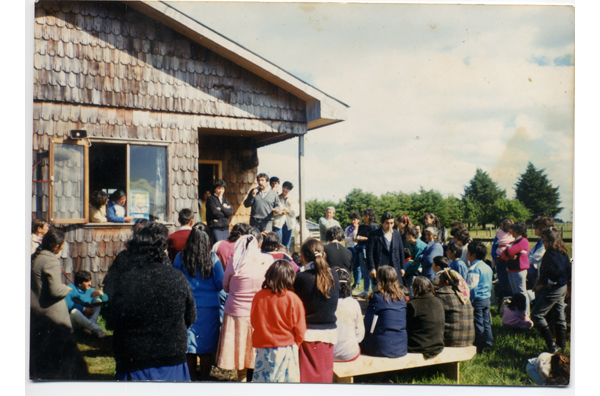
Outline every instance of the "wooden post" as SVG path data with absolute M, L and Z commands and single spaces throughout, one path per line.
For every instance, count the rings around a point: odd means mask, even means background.
M 299 234 L 300 238 L 300 246 L 308 235 L 304 235 L 304 230 L 306 225 L 305 210 L 304 187 L 303 183 L 304 171 L 304 135 L 300 135 L 298 138 L 298 163 L 299 197 L 299 220 L 300 230 Z

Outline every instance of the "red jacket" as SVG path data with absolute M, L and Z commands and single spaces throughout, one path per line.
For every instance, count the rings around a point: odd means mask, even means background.
M 519 237 L 514 241 L 506 248 L 498 258 L 505 261 L 510 259 L 510 256 L 513 256 L 520 252 L 521 252 L 519 259 L 520 266 L 520 270 L 507 270 L 507 272 L 519 272 L 528 269 L 530 265 L 528 257 L 529 251 L 530 250 L 529 243 L 528 239 L 521 237 Z
M 167 242 L 168 246 L 167 248 L 169 259 L 173 265 L 176 255 L 180 252 L 185 248 L 186 242 L 191 230 L 189 229 L 182 229 L 184 230 L 179 230 L 171 234 L 168 238 Z
M 283 293 L 273 294 L 271 289 L 263 289 L 256 293 L 252 302 L 251 313 L 251 323 L 253 328 L 252 339 L 252 347 L 257 348 L 284 347 L 302 343 L 306 330 L 305 312 L 302 301 L 294 292 L 286 291 Z

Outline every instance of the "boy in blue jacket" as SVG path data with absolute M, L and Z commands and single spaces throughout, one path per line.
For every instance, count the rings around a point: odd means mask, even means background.
M 82 328 L 84 333 L 88 335 L 93 334 L 101 339 L 107 337 L 107 335 L 96 322 L 98 318 L 102 305 L 108 301 L 108 296 L 101 291 L 95 291 L 91 286 L 91 274 L 87 271 L 78 271 L 75 275 L 74 284 L 69 284 L 71 291 L 65 298 L 70 313 L 70 317 L 72 325 L 75 330 Z
M 484 348 L 492 346 L 492 336 L 490 310 L 490 300 L 491 296 L 493 272 L 491 268 L 487 263 L 483 261 L 487 255 L 487 248 L 482 242 L 472 242 L 468 245 L 467 260 L 471 263 L 467 276 L 467 282 L 470 289 L 470 297 L 474 312 L 475 338 L 474 344 L 477 348 L 477 352 L 481 353 Z

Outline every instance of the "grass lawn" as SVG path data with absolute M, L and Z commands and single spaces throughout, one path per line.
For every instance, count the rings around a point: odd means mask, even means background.
M 492 330 L 494 339 L 492 347 L 480 355 L 476 355 L 471 361 L 460 363 L 460 385 L 494 385 L 533 386 L 525 370 L 528 358 L 537 356 L 545 349 L 545 344 L 535 330 L 521 331 L 510 330 L 502 327 L 501 319 L 498 315 L 497 307 L 492 307 Z M 75 338 L 87 364 L 92 380 L 100 381 L 113 380 L 115 372 L 115 362 L 112 356 L 112 337 L 108 337 L 102 340 L 76 332 Z M 431 384 L 456 384 L 438 372 L 435 366 L 431 367 L 421 368 L 381 374 L 355 377 L 355 383 Z M 235 381 L 236 372 L 222 371 L 213 367 L 212 375 L 219 381 Z M 570 355 L 570 343 L 568 343 L 565 353 Z M 104 328 L 104 321 L 100 318 L 99 324 Z M 366 302 L 360 298 L 362 305 L 366 307 Z

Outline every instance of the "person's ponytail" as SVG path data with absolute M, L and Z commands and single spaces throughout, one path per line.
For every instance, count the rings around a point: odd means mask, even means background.
M 320 241 L 311 238 L 304 242 L 301 248 L 301 252 L 305 259 L 310 262 L 313 262 L 316 273 L 316 278 L 317 288 L 326 298 L 330 298 L 329 292 L 334 286 L 334 279 L 329 266 L 326 260 L 326 256 L 323 245 Z

